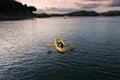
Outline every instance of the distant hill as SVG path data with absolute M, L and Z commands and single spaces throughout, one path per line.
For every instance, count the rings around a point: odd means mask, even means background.
M 100 13 L 98 14 L 101 16 L 120 16 L 120 11 L 116 10 L 115 11 L 111 11 Z
M 93 11 L 87 11 L 81 10 L 83 11 L 78 11 L 65 14 L 67 16 L 99 16 L 99 14 L 97 12 Z
M 50 16 L 57 17 L 61 17 L 65 15 L 66 14 L 49 14 Z
M 88 11 L 80 10 L 82 11 L 77 11 L 63 14 L 49 14 L 52 18 L 52 16 L 55 17 L 59 17 L 68 16 L 72 17 L 77 16 L 90 16 L 88 17 L 93 16 L 120 16 L 120 11 L 119 10 L 109 11 L 100 13 L 93 11 Z

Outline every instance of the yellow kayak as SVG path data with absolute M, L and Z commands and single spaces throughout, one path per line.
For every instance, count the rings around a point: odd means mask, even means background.
M 59 52 L 64 53 L 66 52 L 66 48 L 65 44 L 61 38 L 58 37 L 56 38 L 54 43 L 56 48 Z

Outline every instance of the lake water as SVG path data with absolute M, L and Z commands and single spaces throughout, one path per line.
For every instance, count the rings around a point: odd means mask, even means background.
M 120 80 L 120 17 L 67 17 L 66 19 L 58 17 L 57 18 L 53 17 L 53 18 L 27 19 L 29 20 L 7 21 L 0 21 L 0 80 Z M 52 49 L 49 49 L 45 46 L 49 45 L 53 45 L 54 46 L 54 40 L 57 36 L 61 37 L 64 41 L 67 47 L 67 49 L 66 53 L 62 54 L 58 52 L 57 51 L 54 47 Z M 71 51 L 69 47 L 70 44 L 75 44 L 75 50 Z M 52 53 L 48 53 L 48 51 L 52 51 Z

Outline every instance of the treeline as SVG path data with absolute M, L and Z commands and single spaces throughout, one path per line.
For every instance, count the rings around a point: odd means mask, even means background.
M 99 13 L 94 11 L 78 11 L 65 14 L 67 16 L 120 16 L 120 11 L 116 10 L 115 11 L 111 11 Z
M 38 10 L 33 6 L 27 6 L 25 3 L 24 5 L 21 3 L 14 0 L 0 0 L 0 20 L 16 20 L 30 18 L 35 17 L 35 14 L 33 14 L 33 10 L 34 11 Z
M 36 8 L 32 6 L 27 6 L 25 3 L 24 5 L 21 3 L 14 0 L 0 0 L 0 13 L 7 13 L 5 14 L 10 13 L 8 14 L 13 13 L 33 13 L 31 12 L 36 11 Z
M 101 16 L 120 16 L 120 11 L 116 10 L 115 11 L 111 11 L 100 13 L 98 14 Z
M 64 14 L 67 16 L 99 16 L 99 14 L 97 12 L 93 11 L 87 11 L 81 10 L 83 11 L 79 11 L 68 13 Z
M 70 17 L 75 16 L 120 16 L 120 11 L 117 10 L 113 11 L 104 12 L 100 13 L 93 11 L 86 11 L 82 10 L 80 11 L 73 12 L 62 14 L 50 14 L 50 16 L 56 16 L 54 17 L 59 16 L 57 17 L 64 16 L 72 16 Z

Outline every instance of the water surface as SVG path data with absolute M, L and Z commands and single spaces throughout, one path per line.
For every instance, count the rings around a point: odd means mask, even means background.
M 7 21 L 1 21 L 0 24 L 0 80 L 120 80 L 120 26 L 120 17 L 69 17 L 65 19 L 61 17 L 62 18 L 56 18 L 52 18 L 30 19 L 29 20 Z M 54 40 L 57 36 L 61 37 L 64 41 L 67 47 L 67 51 L 65 54 L 61 54 L 57 52 L 55 48 L 49 49 L 45 46 L 48 45 L 53 45 L 54 47 Z M 70 44 L 74 43 L 76 47 L 77 48 L 73 51 L 72 51 L 68 48 Z M 48 53 L 51 49 L 53 53 Z

